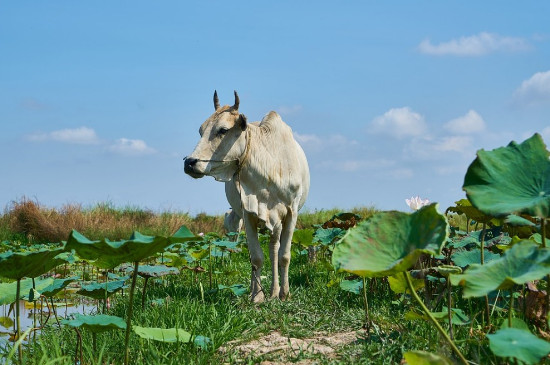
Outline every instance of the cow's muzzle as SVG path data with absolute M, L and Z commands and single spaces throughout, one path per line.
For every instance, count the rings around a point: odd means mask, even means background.
M 204 174 L 196 171 L 195 168 L 196 165 L 199 160 L 195 158 L 185 157 L 184 160 L 184 172 L 194 178 L 200 178 L 204 176 Z

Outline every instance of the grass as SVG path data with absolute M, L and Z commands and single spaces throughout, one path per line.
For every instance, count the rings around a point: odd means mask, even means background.
M 321 260 L 311 262 L 294 247 L 289 276 L 292 298 L 288 301 L 271 300 L 259 305 L 252 305 L 246 296 L 237 297 L 227 290 L 210 292 L 208 274 L 183 270 L 179 275 L 149 281 L 145 309 L 141 308 L 141 290 L 136 290 L 133 324 L 146 327 L 180 328 L 197 335 L 208 336 L 213 344 L 204 350 L 190 344 L 170 344 L 141 339 L 133 333 L 131 337 L 131 363 L 164 364 L 259 363 L 263 361 L 281 362 L 294 362 L 306 360 L 322 364 L 344 363 L 349 364 L 401 364 L 404 352 L 411 350 L 423 350 L 452 357 L 451 352 L 434 329 L 427 322 L 406 320 L 404 315 L 412 309 L 418 309 L 408 296 L 395 295 L 390 289 L 386 279 L 376 279 L 369 291 L 369 307 L 374 326 L 369 336 L 365 333 L 362 296 L 342 291 L 338 285 L 328 286 L 329 281 L 344 276 L 327 271 Z M 54 234 L 63 235 L 72 226 L 91 238 L 127 238 L 134 229 L 147 234 L 172 234 L 180 224 L 186 224 L 194 232 L 222 232 L 223 217 L 200 214 L 194 217 L 184 213 L 155 213 L 134 208 L 117 209 L 107 203 L 91 208 L 73 206 L 58 210 L 45 208 L 36 202 L 22 201 L 12 205 L 0 219 L 0 239 L 42 240 L 53 241 Z M 292 351 L 260 353 L 242 353 L 233 346 L 226 346 L 229 341 L 249 342 L 275 331 L 288 338 L 310 339 L 316 337 L 329 337 L 333 334 L 347 332 L 354 336 L 354 341 L 333 345 L 334 353 L 328 355 L 310 352 L 307 347 Z M 68 327 L 58 328 L 52 320 L 39 337 L 37 344 L 25 352 L 25 364 L 74 364 L 76 332 Z M 82 329 L 84 359 L 86 364 L 100 364 L 121 363 L 123 358 L 124 331 L 116 331 L 98 335 L 98 352 L 93 352 L 91 334 Z M 482 326 L 480 315 L 471 325 L 454 327 L 458 345 L 467 358 L 479 363 L 497 363 L 490 351 L 482 331 L 476 331 L 477 326 Z M 246 248 L 241 252 L 232 254 L 230 260 L 214 260 L 216 270 L 237 272 L 230 276 L 217 275 L 214 285 L 249 284 L 250 265 Z M 299 223 L 302 228 L 322 223 L 340 211 L 337 209 L 301 213 Z M 108 314 L 125 317 L 128 309 L 126 291 L 123 296 L 117 293 Z M 456 296 L 458 306 L 472 317 L 481 310 L 483 302 L 472 300 L 466 301 Z M 266 277 L 262 282 L 267 291 L 271 280 L 267 248 L 264 246 L 266 261 L 263 272 Z M 364 218 L 373 213 L 373 208 L 357 208 L 352 211 Z M 151 305 L 153 299 L 164 299 L 164 304 Z M 200 264 L 208 270 L 208 259 Z M 143 286 L 143 279 L 138 279 L 139 286 Z
M 135 229 L 143 234 L 154 235 L 172 235 L 181 225 L 185 225 L 193 232 L 224 232 L 224 215 L 209 215 L 205 213 L 200 213 L 194 216 L 181 212 L 155 212 L 137 207 L 116 207 L 110 203 L 100 203 L 91 207 L 84 207 L 78 204 L 69 204 L 57 209 L 46 207 L 35 201 L 24 198 L 10 204 L 0 217 L 0 240 L 21 241 L 36 243 L 58 242 L 66 240 L 71 230 L 75 229 L 90 239 L 108 238 L 112 240 L 127 239 Z M 300 213 L 297 223 L 297 228 L 306 228 L 325 222 L 341 211 L 337 209 L 305 211 Z M 349 211 L 365 218 L 373 214 L 376 210 L 371 207 L 357 207 Z
M 146 295 L 149 303 L 152 299 L 165 298 L 165 304 L 154 306 L 150 304 L 141 310 L 141 294 L 138 289 L 135 301 L 133 324 L 146 327 L 177 328 L 212 338 L 213 346 L 203 350 L 189 344 L 175 345 L 144 340 L 133 334 L 130 342 L 132 363 L 166 364 L 257 363 L 264 361 L 281 361 L 290 362 L 308 359 L 321 364 L 343 363 L 352 364 L 400 364 L 404 352 L 410 350 L 423 350 L 450 356 L 450 352 L 434 329 L 425 322 L 404 320 L 405 313 L 417 306 L 406 298 L 402 304 L 391 303 L 400 298 L 393 293 L 385 280 L 380 279 L 369 293 L 370 309 L 375 325 L 370 336 L 366 336 L 363 326 L 364 315 L 361 297 L 341 290 L 337 286 L 327 287 L 327 282 L 337 274 L 329 273 L 318 263 L 310 263 L 305 255 L 293 257 L 290 274 L 292 299 L 288 301 L 271 300 L 259 305 L 250 304 L 246 296 L 236 297 L 228 291 L 209 292 L 207 274 L 196 275 L 188 271 L 151 284 Z M 352 332 L 357 337 L 354 341 L 335 348 L 335 353 L 329 356 L 311 353 L 305 349 L 287 353 L 245 354 L 230 348 L 222 353 L 219 349 L 231 341 L 248 342 L 277 330 L 284 337 L 305 338 L 343 332 Z M 53 359 L 59 359 L 59 363 L 72 363 L 76 344 L 75 332 L 64 326 L 60 331 L 55 324 L 41 335 L 39 345 L 32 351 L 33 357 L 26 359 L 28 363 L 46 364 Z M 102 349 L 101 356 L 91 351 L 91 335 L 83 329 L 85 363 L 121 363 L 122 355 L 123 331 L 112 332 L 98 336 L 98 348 Z M 240 273 L 235 276 L 218 278 L 218 282 L 228 285 L 248 282 L 250 270 L 246 251 L 233 255 L 231 262 L 224 263 Z M 462 343 L 461 348 L 470 359 L 476 359 L 478 350 L 481 354 L 490 353 L 483 341 L 473 345 Z M 127 308 L 126 297 L 118 296 L 109 314 L 125 317 Z M 455 327 L 456 338 L 468 340 L 470 327 Z M 268 277 L 263 283 L 268 286 L 270 279 L 267 266 L 264 272 Z M 483 363 L 488 363 L 486 355 L 482 355 Z M 205 293 L 203 298 L 200 288 L 201 283 Z

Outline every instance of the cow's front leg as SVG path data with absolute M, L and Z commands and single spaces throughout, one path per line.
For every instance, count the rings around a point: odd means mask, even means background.
M 282 226 L 280 222 L 273 229 L 270 241 L 269 251 L 272 268 L 272 283 L 271 288 L 270 299 L 277 298 L 279 297 L 280 288 L 279 283 L 278 258 L 280 245 L 280 241 Z
M 265 299 L 265 294 L 261 285 L 261 271 L 264 260 L 264 256 L 258 238 L 257 225 L 258 221 L 256 217 L 249 214 L 244 214 L 245 229 L 247 236 L 247 241 L 252 268 L 250 289 L 251 291 L 251 301 L 257 303 L 263 302 Z
M 296 225 L 297 215 L 295 212 L 289 209 L 287 216 L 284 221 L 282 228 L 281 235 L 279 253 L 279 261 L 281 280 L 281 288 L 279 294 L 280 300 L 285 300 L 289 298 L 289 286 L 288 275 L 291 256 L 291 245 L 294 229 Z

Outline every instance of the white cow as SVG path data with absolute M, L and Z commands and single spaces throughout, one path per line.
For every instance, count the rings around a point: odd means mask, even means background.
M 246 232 L 252 267 L 251 286 L 251 300 L 260 303 L 265 297 L 260 278 L 264 257 L 258 238 L 258 227 L 266 227 L 272 232 L 269 248 L 273 278 L 270 294 L 271 298 L 287 299 L 289 295 L 288 273 L 291 254 L 291 241 L 299 210 L 303 205 L 307 197 L 310 184 L 309 167 L 303 150 L 295 140 L 291 129 L 276 112 L 271 111 L 260 122 L 248 123 L 246 117 L 238 112 L 239 98 L 236 91 L 234 106 L 220 106 L 216 91 L 214 97 L 215 112 L 201 125 L 199 132 L 201 137 L 195 149 L 185 160 L 185 172 L 196 179 L 207 175 L 225 183 L 226 196 L 234 212 L 243 219 Z M 279 284 L 279 266 L 282 270 Z
M 241 217 L 236 214 L 233 210 L 234 209 L 230 209 L 225 213 L 224 218 L 224 228 L 225 228 L 227 232 L 235 232 L 239 233 L 242 229 L 243 222 Z

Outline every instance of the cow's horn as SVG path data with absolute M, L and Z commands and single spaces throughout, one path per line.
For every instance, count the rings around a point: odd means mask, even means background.
M 235 98 L 235 102 L 232 108 L 235 110 L 238 110 L 240 102 L 239 97 L 236 91 L 234 91 Z
M 219 100 L 217 93 L 217 91 L 215 90 L 213 99 L 214 103 L 215 110 L 216 110 L 220 107 Z

